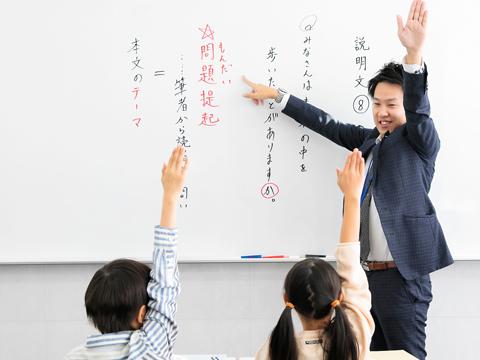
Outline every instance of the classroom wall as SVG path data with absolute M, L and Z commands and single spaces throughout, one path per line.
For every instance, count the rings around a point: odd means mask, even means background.
M 365 83 L 387 60 L 400 60 L 406 53 L 397 38 L 396 13 L 406 17 L 411 0 L 330 1 L 296 0 L 293 6 L 283 6 L 277 1 L 151 1 L 107 1 L 20 0 L 1 3 L 0 30 L 5 56 L 0 57 L 2 76 L 0 119 L 0 263 L 101 261 L 124 256 L 149 259 L 151 242 L 131 239 L 149 239 L 158 215 L 162 190 L 159 181 L 161 165 L 178 139 L 186 138 L 191 164 L 178 221 L 182 239 L 178 250 L 183 258 L 237 257 L 247 253 L 280 254 L 332 253 L 340 229 L 342 197 L 335 183 L 335 168 L 342 165 L 347 151 L 304 128 L 268 106 L 258 107 L 240 96 L 249 89 L 240 79 L 243 74 L 255 81 L 280 86 L 331 113 L 337 120 L 372 127 L 371 109 L 366 101 L 363 114 L 354 104 L 356 97 L 366 94 Z M 434 121 L 442 142 L 430 195 L 455 258 L 480 260 L 480 243 L 474 239 L 480 206 L 480 172 L 470 170 L 477 153 L 480 124 L 476 119 L 480 78 L 478 35 L 479 1 L 457 0 L 454 6 L 448 1 L 430 1 L 428 7 L 431 15 L 424 56 L 429 72 L 429 93 Z M 206 89 L 200 80 L 203 65 L 201 47 L 214 43 L 214 72 L 217 86 Z M 200 126 L 206 110 L 200 95 L 206 90 L 214 92 L 218 126 Z M 179 111 L 176 82 L 184 79 L 187 112 Z M 275 198 L 261 192 L 271 164 L 271 182 L 278 186 Z M 219 77 L 219 51 L 224 51 L 230 69 Z M 143 68 L 141 85 L 133 80 L 138 75 L 135 61 L 137 54 Z M 198 30 L 208 25 L 216 34 L 210 38 Z M 131 120 L 142 117 L 139 127 Z M 359 46 L 365 39 L 368 51 Z
M 252 356 L 266 338 L 281 311 L 281 287 L 283 279 L 291 264 L 281 263 L 257 264 L 180 264 L 183 291 L 179 299 L 178 318 L 180 330 L 175 353 L 226 353 L 232 356 Z M 83 305 L 84 290 L 98 265 L 0 265 L 0 360 L 29 359 L 45 360 L 59 359 L 74 346 L 80 345 L 93 330 L 86 321 Z M 459 261 L 448 268 L 437 272 L 432 276 L 434 299 L 429 315 L 428 331 L 428 350 L 430 359 L 478 359 L 475 343 L 479 340 L 477 325 L 480 319 L 480 309 L 477 305 L 479 296 L 480 261 Z

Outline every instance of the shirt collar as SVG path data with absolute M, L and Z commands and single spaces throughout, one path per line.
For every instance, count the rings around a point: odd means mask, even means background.
M 375 143 L 376 145 L 380 143 L 384 138 L 389 136 L 390 134 L 390 133 L 388 130 L 387 132 L 383 134 L 379 134 L 377 138 L 375 139 Z
M 131 335 L 132 335 L 133 331 L 119 331 L 121 332 L 102 334 L 92 335 L 87 338 L 86 344 L 86 348 L 92 348 L 113 345 L 125 345 L 129 343 Z

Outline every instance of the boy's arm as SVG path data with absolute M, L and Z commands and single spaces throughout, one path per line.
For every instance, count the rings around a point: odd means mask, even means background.
M 164 190 L 162 210 L 160 225 L 155 227 L 155 233 L 153 257 L 153 265 L 151 273 L 151 279 L 147 287 L 147 291 L 150 298 L 144 324 L 137 336 L 143 337 L 142 341 L 132 341 L 131 353 L 140 359 L 143 354 L 151 351 L 165 358 L 171 357 L 177 333 L 177 325 L 175 320 L 176 308 L 176 298 L 180 291 L 179 276 L 177 262 L 177 238 L 176 219 L 177 203 L 184 184 L 186 172 L 188 167 L 188 160 L 184 161 L 185 148 L 177 147 L 173 152 L 168 163 L 162 169 L 162 182 Z
M 185 148 L 178 146 L 173 151 L 168 163 L 163 165 L 162 174 L 162 183 L 164 191 L 162 210 L 160 221 L 160 226 L 167 228 L 176 228 L 176 216 L 178 200 L 184 185 L 189 163 L 188 159 L 184 159 L 185 155 Z

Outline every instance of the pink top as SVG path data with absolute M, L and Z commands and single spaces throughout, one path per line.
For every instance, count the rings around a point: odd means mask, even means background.
M 371 295 L 369 290 L 368 283 L 365 273 L 360 264 L 360 242 L 338 243 L 336 252 L 337 266 L 337 273 L 345 280 L 342 284 L 342 289 L 344 296 L 341 306 L 343 307 L 347 315 L 353 330 L 356 335 L 359 347 L 359 359 L 368 359 L 371 338 L 374 331 L 374 321 L 370 313 L 371 303 Z M 303 331 L 296 335 L 297 345 L 299 355 L 298 360 L 314 360 L 323 359 L 324 352 L 321 340 L 323 335 L 324 329 L 310 331 Z M 255 358 L 259 360 L 269 359 L 269 341 L 267 341 L 258 352 Z

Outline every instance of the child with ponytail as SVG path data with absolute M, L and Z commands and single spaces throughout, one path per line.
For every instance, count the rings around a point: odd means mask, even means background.
M 374 322 L 370 313 L 371 297 L 366 276 L 360 264 L 360 247 L 359 238 L 360 216 L 360 197 L 363 184 L 365 167 L 361 152 L 356 149 L 348 156 L 343 170 L 337 169 L 337 183 L 344 195 L 344 215 L 339 243 L 336 251 L 337 271 L 328 263 L 319 259 L 307 259 L 296 264 L 287 274 L 284 286 L 284 295 L 285 307 L 276 326 L 273 330 L 269 340 L 256 355 L 256 359 L 285 360 L 309 359 L 338 360 L 354 360 L 367 358 L 371 338 L 374 331 Z M 303 332 L 295 334 L 291 314 L 294 309 L 297 313 L 303 326 Z

